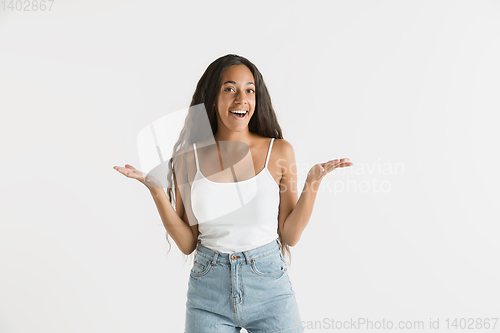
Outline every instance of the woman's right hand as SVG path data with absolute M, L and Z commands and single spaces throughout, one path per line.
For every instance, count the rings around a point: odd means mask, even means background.
M 119 172 L 125 175 L 126 177 L 138 180 L 151 190 L 155 189 L 162 188 L 162 184 L 158 180 L 152 176 L 146 173 L 140 171 L 136 169 L 132 166 L 126 163 L 125 167 L 114 166 L 113 168 Z

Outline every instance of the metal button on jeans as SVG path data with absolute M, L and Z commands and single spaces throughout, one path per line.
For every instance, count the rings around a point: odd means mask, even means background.
M 234 254 L 231 256 L 231 260 L 232 258 L 233 260 L 237 258 L 236 257 Z

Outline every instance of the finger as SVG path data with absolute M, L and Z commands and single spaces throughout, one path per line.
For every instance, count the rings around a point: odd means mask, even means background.
M 337 167 L 336 164 L 332 163 L 328 163 L 327 165 L 326 163 L 325 169 L 327 173 L 328 173 L 332 171 Z
M 335 164 L 334 162 L 330 161 L 323 163 L 323 167 L 326 169 L 331 169 Z
M 350 159 L 348 158 L 344 158 L 336 160 L 337 161 L 340 163 L 343 163 L 350 162 Z
M 348 166 L 347 163 L 352 163 L 350 162 L 338 162 L 333 165 L 333 169 L 332 170 L 336 168 L 345 167 L 343 166 Z
M 127 176 L 129 176 L 130 172 L 129 170 L 125 168 L 122 168 L 118 171 L 121 173 Z
M 127 176 L 130 176 L 131 172 L 133 173 L 134 172 L 129 169 L 123 168 L 125 167 L 120 167 L 116 166 L 115 169 L 119 172 Z
M 333 169 L 337 167 L 341 162 L 339 162 L 338 158 L 337 160 L 333 160 L 333 163 L 332 161 L 331 166 Z
M 333 167 L 337 162 L 338 164 L 338 160 L 331 160 L 322 164 L 325 167 L 323 168 L 329 169 Z
M 128 164 L 126 164 L 125 167 L 129 169 L 135 170 L 136 169 L 132 166 Z

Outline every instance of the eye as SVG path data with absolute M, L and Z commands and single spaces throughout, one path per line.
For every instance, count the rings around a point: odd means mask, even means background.
M 246 91 L 251 91 L 251 93 L 255 93 L 255 90 L 253 89 L 249 89 Z M 227 87 L 229 88 L 224 89 L 224 91 L 228 91 L 228 89 L 234 89 L 231 87 Z

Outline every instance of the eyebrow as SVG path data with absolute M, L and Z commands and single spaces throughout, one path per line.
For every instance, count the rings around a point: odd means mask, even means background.
M 223 85 L 229 83 L 236 84 L 236 82 L 234 81 L 229 80 L 229 81 L 224 82 Z M 247 85 L 254 85 L 254 83 L 252 82 L 247 82 Z

